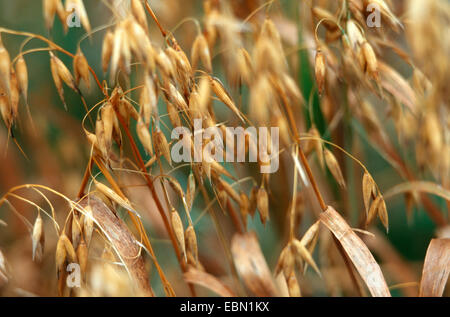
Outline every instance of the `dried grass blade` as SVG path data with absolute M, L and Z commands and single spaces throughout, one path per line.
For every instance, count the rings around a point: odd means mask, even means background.
M 97 223 L 99 224 L 106 235 L 108 236 L 110 241 L 118 252 L 128 269 L 131 275 L 136 282 L 143 293 L 148 296 L 153 296 L 153 291 L 150 285 L 143 258 L 140 253 L 140 249 L 136 240 L 125 224 L 120 218 L 116 217 L 112 211 L 99 199 L 92 196 L 90 196 L 79 203 L 84 208 L 89 205 L 92 210 L 92 214 Z
M 184 278 L 186 282 L 202 286 L 206 288 L 223 297 L 234 297 L 236 296 L 227 286 L 214 276 L 210 274 L 191 267 L 188 271 L 184 273 Z
M 450 272 L 450 239 L 432 239 L 427 250 L 423 270 L 419 294 L 420 297 L 442 297 Z
M 267 297 L 270 296 L 278 296 L 278 291 L 273 280 L 266 261 L 263 255 L 255 233 L 251 232 L 252 233 L 237 233 L 233 236 L 231 244 L 231 251 L 235 265 L 239 273 L 248 289 L 257 296 Z
M 377 297 L 389 297 L 391 296 L 387 285 L 381 270 L 368 248 L 364 243 L 353 231 L 344 219 L 339 214 L 336 210 L 329 206 L 326 211 L 320 215 L 321 220 L 324 224 L 335 236 L 339 241 L 351 260 L 365 282 L 372 296 Z

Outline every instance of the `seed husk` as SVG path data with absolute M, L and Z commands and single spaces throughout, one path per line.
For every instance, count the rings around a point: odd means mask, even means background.
M 163 132 L 161 131 L 156 131 L 154 135 L 155 135 L 155 142 L 154 140 L 156 150 L 158 154 L 164 156 L 170 165 L 172 164 L 170 152 L 170 148 L 166 138 Z
M 85 56 L 79 47 L 76 56 L 75 54 L 74 63 L 74 68 L 73 66 L 75 77 L 75 81 L 78 86 L 81 78 L 82 79 L 83 79 L 89 90 L 90 88 L 89 66 Z
M 208 73 L 212 72 L 212 68 L 211 59 L 210 53 L 207 41 L 204 35 L 203 34 L 199 34 L 194 41 L 193 45 L 192 46 L 191 56 L 192 66 L 193 69 L 197 69 L 198 65 L 198 62 L 201 60 L 202 63 Z
M 103 40 L 102 53 L 102 69 L 105 74 L 106 72 L 111 59 L 113 46 L 114 38 L 114 34 L 110 31 L 108 31 L 105 36 Z
M 87 245 L 82 236 L 81 239 L 76 250 L 77 257 L 80 265 L 80 272 L 83 278 L 83 280 L 86 273 L 86 272 L 88 261 L 88 250 Z
M 223 86 L 218 79 L 211 77 L 209 77 L 210 82 L 212 90 L 213 90 L 216 95 L 231 111 L 237 115 L 242 122 L 246 122 L 245 121 L 240 112 Z
M 376 197 L 376 186 L 374 181 L 371 175 L 366 171 L 363 176 L 362 184 L 364 205 L 366 211 L 366 215 L 368 214 L 370 206 L 370 199 Z
M 59 280 L 59 276 L 65 272 L 65 266 L 67 255 L 67 253 L 64 241 L 63 240 L 61 235 L 58 240 L 56 248 L 55 259 L 57 271 L 57 276 Z
M 192 225 L 189 225 L 185 232 L 186 246 L 187 257 L 188 263 L 194 266 L 198 266 L 198 249 L 197 240 L 196 236 L 195 231 Z
M 195 196 L 196 185 L 195 181 L 195 177 L 191 170 L 188 178 L 188 182 L 186 192 L 186 201 L 189 208 L 190 211 L 192 208 Z
M 373 78 L 378 80 L 378 64 L 376 56 L 374 51 L 371 45 L 366 41 L 362 44 L 362 50 L 367 67 L 367 70 L 369 73 Z
M 11 94 L 11 62 L 10 57 L 8 52 L 4 46 L 0 35 L 0 82 L 3 88 L 6 92 L 9 97 Z
M 94 227 L 93 215 L 92 208 L 88 205 L 84 208 L 84 212 L 83 223 L 82 222 L 83 227 L 84 239 L 87 246 L 90 244 Z
M 171 223 L 179 246 L 182 252 L 183 258 L 184 256 L 186 260 L 186 256 L 185 239 L 183 225 L 180 217 L 178 213 L 175 209 L 172 209 L 171 214 Z
M 326 74 L 326 64 L 324 55 L 321 50 L 318 50 L 316 54 L 315 61 L 315 74 L 316 82 L 320 96 L 323 92 L 324 91 Z
M 336 180 L 341 187 L 346 188 L 346 184 L 343 176 L 338 162 L 333 153 L 327 149 L 326 148 L 324 153 L 325 159 L 325 161 L 329 169 Z
M 35 221 L 34 226 L 33 224 L 32 239 L 32 257 L 33 261 L 41 262 L 45 244 L 45 234 L 43 226 L 43 222 L 42 218 L 39 214 Z
M 16 75 L 18 80 L 19 86 L 20 91 L 24 100 L 25 100 L 26 105 L 28 103 L 27 99 L 28 93 L 28 72 L 26 63 L 23 57 L 22 56 L 17 59 L 16 64 Z
M 74 213 L 73 212 L 72 219 L 72 224 L 71 228 L 72 238 L 72 244 L 74 249 L 78 249 L 77 248 L 81 239 L 82 233 L 82 229 L 79 217 Z
M 262 223 L 265 224 L 266 222 L 269 218 L 269 204 L 267 191 L 265 189 L 263 185 L 262 187 L 260 187 L 257 193 L 256 200 L 256 204 L 259 211 L 260 217 Z
M 10 85 L 11 91 L 10 100 L 11 104 L 12 114 L 14 118 L 17 118 L 19 113 L 19 100 L 20 96 L 19 89 L 19 84 L 14 70 L 11 70 L 11 82 L 10 80 L 11 87 Z
M 143 5 L 142 4 L 140 0 L 132 0 L 131 3 L 131 11 L 133 15 L 137 21 L 146 32 L 148 32 L 148 26 L 146 16 Z
M 146 152 L 151 156 L 154 154 L 153 149 L 151 137 L 149 130 L 149 129 L 144 123 L 142 120 L 139 120 L 136 125 L 136 130 L 138 137 Z

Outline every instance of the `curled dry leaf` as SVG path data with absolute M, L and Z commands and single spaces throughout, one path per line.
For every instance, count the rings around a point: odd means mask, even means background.
M 278 291 L 275 286 L 273 279 L 261 250 L 255 232 L 249 233 L 236 233 L 233 237 L 231 243 L 231 250 L 236 268 L 248 289 L 257 296 L 262 296 L 266 297 L 274 296 L 278 296 Z
M 369 289 L 370 293 L 375 297 L 391 297 L 390 293 L 382 272 L 380 268 L 367 247 L 361 239 L 355 234 L 351 228 L 338 212 L 335 211 L 332 207 L 328 206 L 327 210 L 320 214 L 321 220 L 324 224 L 334 235 L 338 240 L 344 249 Z
M 220 296 L 225 297 L 235 297 L 236 295 L 222 282 L 218 279 L 212 275 L 194 268 L 190 267 L 188 271 L 183 274 L 184 278 L 186 282 L 202 286 L 212 291 Z
M 450 239 L 446 238 L 447 239 L 432 239 L 428 247 L 425 259 L 420 286 L 419 296 L 424 297 L 442 297 L 444 290 L 446 286 L 450 271 Z
M 93 217 L 96 223 L 100 226 L 102 231 L 118 253 L 118 255 L 123 261 L 131 275 L 143 293 L 148 296 L 153 296 L 153 291 L 149 283 L 148 276 L 138 243 L 123 221 L 119 218 L 99 199 L 92 195 L 85 198 L 78 204 L 85 209 L 88 205 L 91 208 Z

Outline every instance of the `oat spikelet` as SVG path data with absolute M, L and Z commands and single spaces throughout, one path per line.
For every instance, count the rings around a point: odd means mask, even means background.
M 177 241 L 182 252 L 182 254 L 186 259 L 185 239 L 183 225 L 180 217 L 178 213 L 175 209 L 172 209 L 171 214 L 171 222 Z
M 199 34 L 194 41 L 194 42 L 192 46 L 191 56 L 192 66 L 193 69 L 197 69 L 198 63 L 200 59 L 202 63 L 208 73 L 212 73 L 212 68 L 210 52 L 207 41 L 204 35 L 203 34 Z
M 45 22 L 47 29 L 51 29 L 53 25 L 54 19 L 54 17 L 56 13 L 58 0 L 43 0 L 43 13 Z
M 337 160 L 332 152 L 327 149 L 326 148 L 324 153 L 325 161 L 329 169 L 336 180 L 341 187 L 346 188 L 346 184 Z
M 216 95 L 231 111 L 237 115 L 242 122 L 245 122 L 240 112 L 223 86 L 218 79 L 211 77 L 209 77 L 210 82 L 212 90 L 213 90 Z
M 196 234 L 194 229 L 192 225 L 189 225 L 185 232 L 186 246 L 187 259 L 189 264 L 195 266 L 199 265 L 198 264 L 198 248 Z
M 319 270 L 317 265 L 312 257 L 312 256 L 306 248 L 303 243 L 296 239 L 294 239 L 293 242 L 293 247 L 298 256 L 299 256 L 309 264 L 316 272 L 320 277 L 321 275 L 320 270 Z
M 142 4 L 140 0 L 131 0 L 131 11 L 133 15 L 137 21 L 145 31 L 146 32 L 148 33 L 148 26 L 146 16 L 143 5 Z
M 382 199 L 381 195 L 378 195 L 374 201 L 372 203 L 369 209 L 366 221 L 366 227 L 368 227 L 370 225 L 377 214 L 378 210 L 380 204 Z
M 72 238 L 72 244 L 75 250 L 78 246 L 81 238 L 82 233 L 82 229 L 81 225 L 80 220 L 77 215 L 74 214 L 76 213 L 73 213 L 72 218 L 72 224 L 71 228 Z
M 292 297 L 301 297 L 301 293 L 299 284 L 294 272 L 292 272 L 287 278 L 286 276 L 286 280 L 288 287 L 289 296 Z
M 370 204 L 370 199 L 376 197 L 376 186 L 374 181 L 371 175 L 366 171 L 363 176 L 362 184 L 363 196 L 364 204 L 366 212 L 366 216 L 367 215 L 369 210 Z
M 154 140 L 156 150 L 159 154 L 160 155 L 164 156 L 170 165 L 172 164 L 169 145 L 163 132 L 161 131 L 156 131 L 155 134 L 155 142 Z
M 59 75 L 58 67 L 58 63 L 56 61 L 56 57 L 52 54 L 54 53 L 50 52 L 50 60 L 51 72 L 53 80 L 60 98 L 63 103 L 66 110 L 67 110 L 67 107 L 64 96 L 64 92 L 62 84 L 62 81 Z
M 66 249 L 65 244 L 62 238 L 63 235 L 59 237 L 56 247 L 55 258 L 58 280 L 59 276 L 65 272 L 65 264 L 67 256 L 67 252 Z
M 108 31 L 105 36 L 103 40 L 102 53 L 102 69 L 105 74 L 106 72 L 111 59 L 113 46 L 114 38 L 114 34 L 110 31 Z
M 315 74 L 316 82 L 318 89 L 320 95 L 322 95 L 325 85 L 326 71 L 326 64 L 324 55 L 320 49 L 319 49 L 316 54 L 315 61 Z
M 22 56 L 17 59 L 15 68 L 16 72 L 17 79 L 19 84 L 19 88 L 23 98 L 24 99 L 26 104 L 28 104 L 27 100 L 28 92 L 28 72 L 26 63 L 23 57 Z
M 256 200 L 256 204 L 259 211 L 260 217 L 262 223 L 265 224 L 266 222 L 269 218 L 269 204 L 267 191 L 265 190 L 264 186 L 261 186 L 258 191 L 257 193 Z
M 89 246 L 91 240 L 94 227 L 93 214 L 92 208 L 88 204 L 84 209 L 84 214 L 83 221 L 82 226 L 83 224 L 83 231 L 86 244 Z
M 153 149 L 151 137 L 149 130 L 149 129 L 144 123 L 142 120 L 139 120 L 136 125 L 136 131 L 139 139 L 146 152 L 151 156 L 153 156 Z
M 18 118 L 19 106 L 19 101 L 20 95 L 19 90 L 19 84 L 15 72 L 12 68 L 11 71 L 11 82 L 10 80 L 11 87 L 10 85 L 11 91 L 10 100 L 13 114 L 14 118 Z
M 73 66 L 75 77 L 75 81 L 78 86 L 81 78 L 82 78 L 89 89 L 90 89 L 90 85 L 89 68 L 86 58 L 82 52 L 80 48 L 79 47 L 76 56 L 75 54 L 74 63 L 74 68 Z
M 76 251 L 77 258 L 80 265 L 80 269 L 82 277 L 84 277 L 85 276 L 88 262 L 88 250 L 87 245 L 82 236 L 77 248 Z
M 169 101 L 166 104 L 167 108 L 167 112 L 171 123 L 174 128 L 182 126 L 181 125 L 181 120 L 178 114 L 178 112 L 175 106 Z
M 50 52 L 51 53 L 51 57 L 54 61 L 54 63 L 59 76 L 63 82 L 73 90 L 77 92 L 79 91 L 77 87 L 74 79 L 70 71 L 69 70 L 62 61 Z
M 10 57 L 8 52 L 4 46 L 1 39 L 1 34 L 0 37 L 0 83 L 8 95 L 9 97 L 11 93 L 11 82 L 10 84 L 11 78 L 11 62 Z
M 384 198 L 380 195 L 381 196 L 381 200 L 378 207 L 378 215 L 383 225 L 386 229 L 387 233 L 389 230 L 389 222 L 386 204 Z
M 378 64 L 376 56 L 374 51 L 371 45 L 366 41 L 362 44 L 362 51 L 364 55 L 364 58 L 367 64 L 367 70 L 372 77 L 377 80 L 378 80 Z
M 41 262 L 44 249 L 45 241 L 45 234 L 43 226 L 43 222 L 42 218 L 39 214 L 35 221 L 34 226 L 33 224 L 32 239 L 32 257 L 33 261 L 37 260 L 35 261 Z
M 244 227 L 247 227 L 247 223 L 248 221 L 247 216 L 249 215 L 250 203 L 249 199 L 245 193 L 241 191 L 240 196 L 240 203 L 239 203 L 241 215 L 244 223 Z
M 107 102 L 101 109 L 101 116 L 103 124 L 103 131 L 104 135 L 105 145 L 108 151 L 110 149 L 112 145 L 112 141 L 115 115 L 113 107 L 111 103 Z
M 107 186 L 95 180 L 94 179 L 94 183 L 98 191 L 116 203 L 123 208 L 133 213 L 138 217 L 140 218 L 140 215 L 136 212 L 127 199 L 120 196 L 113 190 Z

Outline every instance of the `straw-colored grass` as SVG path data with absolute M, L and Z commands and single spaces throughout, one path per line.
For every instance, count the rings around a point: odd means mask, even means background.
M 111 17 L 110 25 L 90 25 L 94 20 L 82 0 L 43 0 L 43 22 L 51 34 L 57 18 L 67 33 L 67 8 L 74 8 L 91 43 L 101 43 L 101 48 L 87 54 L 87 41 L 79 42 L 73 54 L 46 36 L 0 27 L 0 109 L 6 138 L 0 137 L 5 154 L 20 149 L 32 164 L 34 158 L 18 140 L 23 130 L 40 129 L 43 119 L 33 101 L 40 92 L 29 89 L 29 82 L 40 80 L 28 64 L 30 55 L 47 54 L 52 82 L 45 84 L 55 90 L 66 110 L 81 106 L 86 115 L 77 127 L 86 137 L 75 146 L 87 148 L 88 157 L 80 157 L 85 171 L 78 171 L 77 192 L 64 190 L 59 187 L 35 184 L 12 187 L 0 199 L 0 204 L 24 222 L 31 235 L 29 261 L 51 263 L 56 273 L 55 287 L 42 293 L 65 296 L 167 295 L 274 296 L 332 295 L 389 296 L 394 289 L 400 289 L 403 295 L 448 296 L 449 251 L 448 220 L 450 189 L 450 116 L 448 83 L 450 72 L 448 27 L 450 7 L 446 0 L 341 0 L 293 1 L 283 7 L 282 1 L 195 1 L 202 9 L 193 10 L 186 1 L 168 1 L 155 8 L 150 0 L 97 1 Z M 258 156 L 257 162 L 232 162 L 227 165 L 205 156 L 201 162 L 175 163 L 170 151 L 177 140 L 170 140 L 171 128 L 186 127 L 192 132 L 196 118 L 202 120 L 203 128 L 218 127 L 227 140 L 226 126 L 259 127 L 279 127 L 279 152 L 269 145 L 268 153 L 279 158 L 280 167 L 275 174 L 259 174 L 260 167 L 271 163 Z M 390 221 L 393 196 L 404 195 L 407 207 L 420 206 L 436 226 L 436 237 L 430 243 L 421 275 L 392 248 L 375 226 L 381 224 L 388 233 L 398 230 Z M 4 241 L 0 241 L 0 293 L 11 294 L 16 289 L 15 266 L 8 264 L 11 252 L 3 252 Z M 360 145 L 363 141 L 389 165 L 389 175 L 398 174 L 395 185 L 383 180 Z M 67 284 L 68 264 L 79 263 L 81 270 L 81 288 L 72 288 Z M 380 28 L 368 27 L 368 4 L 380 7 Z M 250 138 L 223 152 L 244 149 L 246 154 L 259 146 Z M 193 158 L 197 150 L 193 134 L 181 140 Z M 25 38 L 18 53 L 8 47 L 6 38 Z M 211 147 L 218 151 L 216 139 L 204 138 L 202 148 Z M 0 220 L 0 230 L 14 232 L 7 219 Z M 194 16 L 182 19 L 177 11 L 184 6 Z M 212 226 L 202 231 L 197 223 L 206 217 Z M 25 45 L 32 39 L 43 46 L 26 50 Z M 276 237 L 270 247 L 263 246 L 270 233 Z M 77 95 L 79 103 L 68 97 L 70 89 Z M 434 195 L 445 200 L 437 205 Z M 24 205 L 35 213 L 24 213 Z M 62 61 L 71 58 L 72 66 Z M 307 85 L 310 73 L 312 88 Z M 94 103 L 87 102 L 100 95 Z

